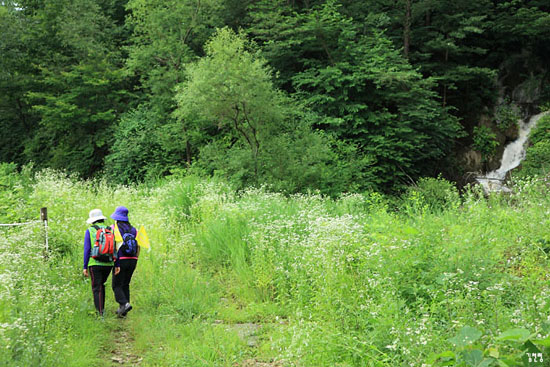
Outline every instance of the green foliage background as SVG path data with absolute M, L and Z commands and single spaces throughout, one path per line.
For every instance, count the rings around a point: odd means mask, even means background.
M 290 193 L 316 190 L 336 196 L 341 191 L 358 192 L 368 189 L 394 193 L 422 176 L 457 178 L 456 155 L 466 147 L 477 148 L 475 129 L 482 113 L 494 110 L 499 88 L 505 100 L 531 111 L 547 99 L 550 12 L 544 1 L 466 1 L 440 2 L 417 0 L 350 2 L 339 0 L 291 1 L 103 0 L 84 1 L 54 0 L 3 1 L 0 6 L 0 51 L 0 161 L 22 165 L 32 162 L 36 169 L 55 167 L 85 178 L 104 176 L 115 182 L 141 182 L 183 170 L 205 176 L 218 175 L 242 188 L 252 185 L 263 185 Z M 238 104 L 254 121 L 253 145 L 229 123 Z

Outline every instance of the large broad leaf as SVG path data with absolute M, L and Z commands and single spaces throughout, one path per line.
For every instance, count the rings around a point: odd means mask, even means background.
M 428 364 L 433 364 L 437 361 L 441 366 L 454 365 L 455 363 L 455 359 L 456 357 L 454 352 L 450 351 L 444 351 L 444 352 L 437 354 L 432 355 L 427 359 Z
M 533 343 L 537 345 L 540 345 L 546 347 L 550 347 L 550 336 L 543 339 L 538 339 L 532 340 Z
M 483 359 L 483 353 L 481 350 L 476 349 L 463 352 L 463 358 L 467 365 L 468 366 L 475 367 L 479 366 Z
M 411 235 L 415 235 L 419 233 L 419 232 L 416 228 L 408 226 L 402 229 L 405 234 Z
M 518 362 L 513 359 L 507 358 L 502 358 L 498 360 L 498 366 L 501 367 L 510 367 L 519 366 Z
M 462 352 L 462 357 L 467 366 L 474 367 L 488 367 L 492 365 L 495 359 L 491 358 L 483 358 L 483 351 L 478 349 L 475 349 Z
M 482 332 L 472 327 L 466 326 L 459 330 L 458 335 L 448 340 L 453 344 L 460 348 L 471 344 L 478 340 L 482 334 Z
M 511 341 L 524 342 L 529 338 L 531 334 L 529 330 L 524 329 L 520 328 L 515 328 L 513 329 L 509 329 L 500 334 L 496 339 L 496 340 L 505 341 Z
M 500 357 L 500 350 L 499 352 L 498 348 L 488 348 L 488 354 L 489 356 L 494 358 L 497 359 Z
M 494 360 L 490 358 L 485 358 L 476 366 L 479 367 L 487 367 L 491 366 Z

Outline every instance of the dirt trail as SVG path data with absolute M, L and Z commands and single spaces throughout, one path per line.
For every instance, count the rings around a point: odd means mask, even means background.
M 226 324 L 221 320 L 216 320 L 215 323 L 224 325 L 227 330 L 236 332 L 243 341 L 245 341 L 250 348 L 258 348 L 260 342 L 259 335 L 263 326 L 262 324 L 254 323 L 240 323 Z M 283 363 L 280 361 L 268 361 L 251 358 L 234 365 L 236 367 L 282 367 Z
M 113 342 L 108 354 L 111 367 L 126 366 L 141 366 L 143 358 L 136 354 L 134 347 L 134 340 L 128 320 L 118 320 L 111 332 Z M 245 341 L 249 348 L 258 348 L 260 343 L 260 336 L 264 325 L 257 323 L 226 323 L 222 320 L 217 320 L 213 322 L 223 327 L 228 331 L 236 332 L 243 341 Z M 233 365 L 236 367 L 281 367 L 284 365 L 282 361 L 253 358 L 249 358 Z
M 129 331 L 125 320 L 122 320 L 112 331 L 114 341 L 112 350 L 110 352 L 111 366 L 141 366 L 142 358 L 135 354 L 133 349 L 134 339 Z

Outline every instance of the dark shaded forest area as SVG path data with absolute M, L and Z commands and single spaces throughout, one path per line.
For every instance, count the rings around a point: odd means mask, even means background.
M 391 193 L 424 176 L 443 176 L 459 182 L 470 169 L 486 170 L 507 138 L 505 131 L 515 126 L 517 119 L 534 113 L 550 101 L 550 4 L 547 0 L 480 1 L 388 0 L 346 1 L 218 0 L 30 0 L 0 2 L 0 161 L 59 169 L 85 177 L 105 176 L 112 182 L 131 183 L 178 172 L 220 176 L 239 187 L 261 184 L 286 193 L 313 189 L 330 194 L 346 191 L 380 190 Z M 481 159 L 473 168 L 463 157 L 472 151 Z

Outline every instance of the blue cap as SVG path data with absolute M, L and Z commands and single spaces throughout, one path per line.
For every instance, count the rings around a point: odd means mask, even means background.
M 128 216 L 128 210 L 126 207 L 122 206 L 118 206 L 115 210 L 113 214 L 110 215 L 110 218 L 114 220 L 120 221 L 124 221 L 128 222 L 129 221 Z

